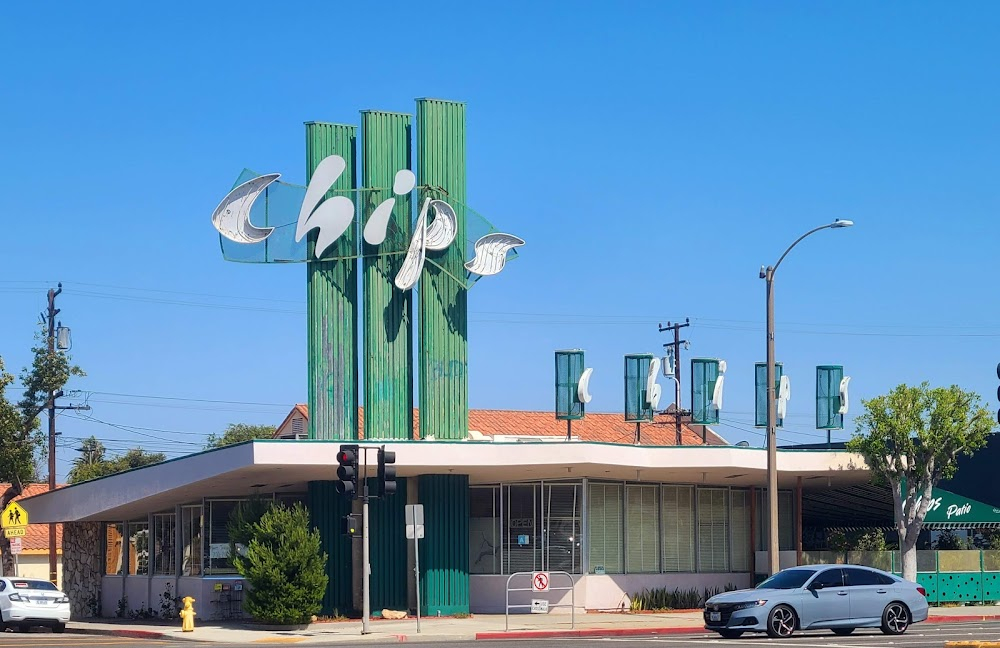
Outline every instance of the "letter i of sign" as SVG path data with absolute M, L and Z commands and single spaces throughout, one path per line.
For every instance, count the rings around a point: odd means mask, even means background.
M 388 224 L 395 202 L 395 197 L 390 197 L 378 205 L 371 215 L 364 228 L 363 235 L 365 242 L 371 245 L 380 245 L 386 238 Z M 396 173 L 393 185 L 393 193 L 398 196 L 406 195 L 413 190 L 416 184 L 416 178 L 412 171 L 404 169 Z

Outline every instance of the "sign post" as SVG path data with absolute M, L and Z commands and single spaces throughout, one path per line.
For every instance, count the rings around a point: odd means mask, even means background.
M 423 505 L 418 504 L 414 505 L 406 505 L 405 508 L 406 539 L 413 539 L 414 553 L 414 565 L 416 604 L 416 631 L 420 634 L 420 611 L 421 605 L 420 596 L 419 561 L 418 540 L 424 537 L 424 522 Z
M 10 539 L 10 549 L 14 559 L 14 576 L 18 577 L 19 566 L 18 561 L 20 552 L 21 554 L 23 547 L 21 536 Z

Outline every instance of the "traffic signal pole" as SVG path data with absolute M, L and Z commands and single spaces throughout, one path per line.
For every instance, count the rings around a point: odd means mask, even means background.
M 370 634 L 370 576 L 371 572 L 370 561 L 369 507 L 367 471 L 367 448 L 365 448 L 365 469 L 363 473 L 364 479 L 362 509 L 363 562 L 363 613 L 362 634 Z

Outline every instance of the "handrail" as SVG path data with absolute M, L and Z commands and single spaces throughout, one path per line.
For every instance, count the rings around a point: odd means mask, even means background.
M 547 571 L 550 577 L 554 575 L 562 575 L 568 578 L 570 585 L 569 587 L 551 587 L 551 583 L 544 592 L 537 592 L 532 587 L 522 588 L 510 588 L 511 580 L 518 576 L 527 576 L 532 579 L 537 572 L 516 572 L 511 574 L 506 581 L 505 590 L 505 632 L 509 631 L 509 613 L 511 608 L 530 608 L 532 604 L 510 604 L 510 592 L 530 591 L 539 594 L 543 594 L 554 591 L 565 591 L 569 590 L 571 593 L 571 629 L 575 629 L 575 581 L 570 573 L 563 571 Z M 557 604 L 548 606 L 551 608 L 558 607 L 566 607 L 566 604 Z

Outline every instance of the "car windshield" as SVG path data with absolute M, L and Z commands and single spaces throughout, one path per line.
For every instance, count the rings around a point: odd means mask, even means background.
M 27 589 L 38 590 L 57 591 L 57 587 L 48 581 L 32 580 L 11 580 L 12 584 L 15 589 Z
M 816 572 L 814 570 L 800 569 L 789 569 L 774 575 L 764 581 L 757 586 L 758 589 L 793 589 L 802 587 Z

